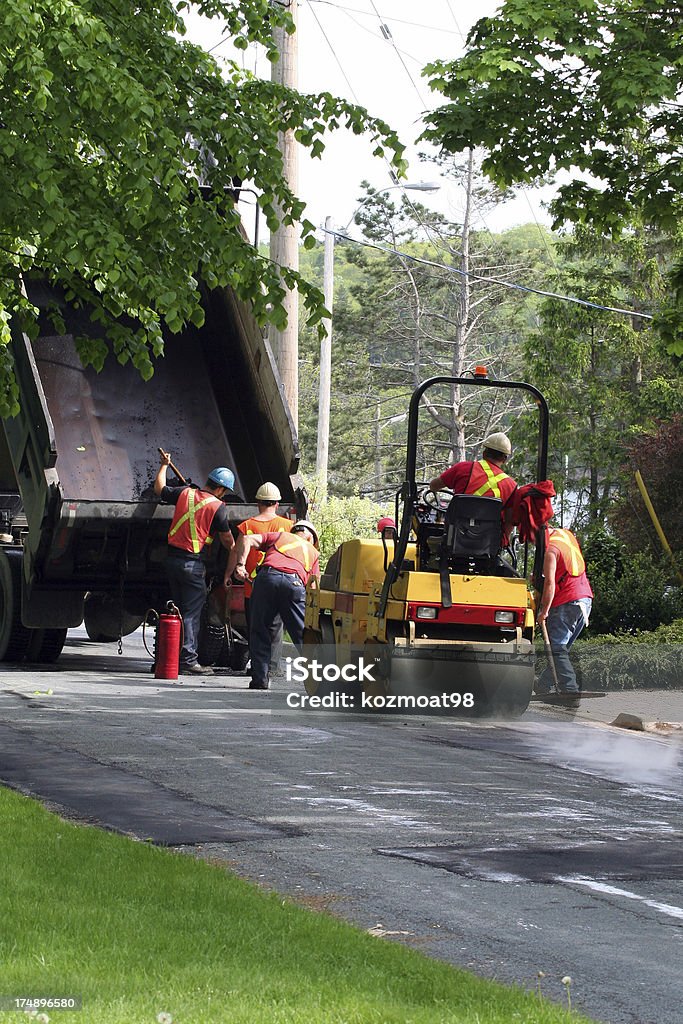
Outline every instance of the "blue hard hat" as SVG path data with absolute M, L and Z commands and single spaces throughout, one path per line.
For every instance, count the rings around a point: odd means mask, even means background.
M 208 481 L 222 487 L 232 490 L 235 480 L 234 473 L 229 469 L 225 467 L 217 467 L 211 471 L 208 477 Z

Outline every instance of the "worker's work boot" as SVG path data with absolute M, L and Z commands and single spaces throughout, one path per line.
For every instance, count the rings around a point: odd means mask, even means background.
M 210 666 L 204 666 L 198 663 L 196 663 L 189 665 L 180 665 L 179 670 L 180 674 L 187 675 L 206 676 L 210 676 L 214 674 L 213 668 Z
M 269 679 L 262 681 L 251 679 L 249 685 L 248 689 L 255 690 L 268 690 L 270 685 Z

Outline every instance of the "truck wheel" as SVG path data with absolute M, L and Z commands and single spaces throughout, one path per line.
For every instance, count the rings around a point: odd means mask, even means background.
M 199 661 L 202 665 L 214 665 L 219 661 L 226 642 L 225 627 L 203 621 L 200 630 L 197 646 Z
M 0 551 L 0 661 L 17 662 L 22 660 L 26 654 L 33 631 L 24 626 L 21 620 L 21 579 L 23 552 L 19 549 L 5 549 Z
M 54 663 L 61 654 L 67 634 L 67 629 L 47 629 L 30 630 L 31 635 L 26 656 L 26 661 L 37 663 Z
M 240 673 L 244 672 L 249 661 L 249 648 L 245 641 L 236 641 L 230 653 L 228 661 L 229 667 L 234 671 Z

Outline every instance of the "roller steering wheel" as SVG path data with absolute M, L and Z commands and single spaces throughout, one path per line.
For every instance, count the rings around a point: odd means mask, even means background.
M 444 513 L 448 509 L 453 492 L 448 489 L 443 489 L 437 493 L 428 488 L 420 494 L 420 500 L 431 509 L 440 513 Z M 443 493 L 447 493 L 448 497 L 443 499 L 438 496 Z

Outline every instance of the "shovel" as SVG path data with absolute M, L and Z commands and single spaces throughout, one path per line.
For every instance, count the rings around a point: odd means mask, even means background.
M 545 651 L 551 670 L 556 694 L 560 694 L 559 682 L 553 653 L 548 633 L 545 618 L 541 624 L 541 628 Z
M 574 703 L 578 700 L 586 698 L 599 698 L 607 696 L 604 691 L 589 691 L 583 690 L 579 693 L 563 693 L 560 689 L 556 666 L 545 620 L 541 624 L 541 628 L 544 644 L 545 652 L 550 666 L 555 688 L 555 693 L 544 695 L 538 695 L 537 699 L 547 701 L 551 703 L 557 702 L 562 703 L 565 701 Z

